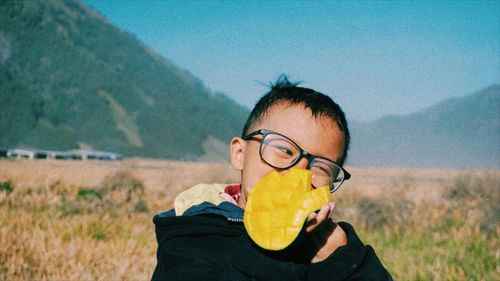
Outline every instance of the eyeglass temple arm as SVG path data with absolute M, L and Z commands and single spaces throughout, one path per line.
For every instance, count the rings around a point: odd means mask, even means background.
M 351 174 L 344 169 L 342 168 L 344 172 L 345 176 L 344 175 L 344 180 L 347 180 L 351 178 Z
M 260 130 L 259 130 L 252 132 L 251 133 L 247 135 L 242 137 L 243 140 L 247 140 L 255 136 L 260 134 L 264 135 L 266 132 L 266 130 L 262 129 Z

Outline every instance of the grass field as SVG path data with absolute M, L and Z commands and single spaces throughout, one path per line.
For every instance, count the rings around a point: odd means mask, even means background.
M 238 175 L 226 164 L 173 162 L 154 160 L 128 159 L 115 162 L 38 160 L 0 160 L 0 280 L 149 280 L 156 262 L 156 243 L 152 218 L 155 213 L 170 208 L 177 193 L 199 182 L 238 182 Z M 500 280 L 500 248 L 498 242 L 500 227 L 500 171 L 478 171 L 403 169 L 381 169 L 348 167 L 354 177 L 333 196 L 338 205 L 334 215 L 336 220 L 346 220 L 354 225 L 362 239 L 373 246 L 385 265 L 397 280 Z

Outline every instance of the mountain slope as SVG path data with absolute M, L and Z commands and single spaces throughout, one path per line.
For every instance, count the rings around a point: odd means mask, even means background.
M 390 116 L 368 123 L 352 123 L 353 142 L 349 162 L 354 165 L 375 166 L 439 167 L 470 168 L 500 168 L 500 85 L 495 85 L 464 97 L 448 99 L 427 109 L 408 116 Z
M 232 136 L 239 134 L 248 111 L 222 94 L 209 92 L 198 79 L 156 54 L 129 34 L 118 29 L 97 13 L 79 1 L 73 0 L 52 0 L 48 1 L 0 1 L 0 147 L 34 147 L 48 149 L 67 149 L 81 147 L 113 151 L 129 155 L 183 159 L 195 159 L 211 151 L 207 143 L 227 143 Z

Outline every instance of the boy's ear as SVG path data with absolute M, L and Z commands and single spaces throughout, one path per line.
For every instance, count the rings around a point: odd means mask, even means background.
M 244 164 L 244 154 L 246 143 L 244 140 L 238 137 L 236 137 L 231 140 L 230 145 L 231 163 L 234 169 L 238 170 L 239 171 L 243 170 Z

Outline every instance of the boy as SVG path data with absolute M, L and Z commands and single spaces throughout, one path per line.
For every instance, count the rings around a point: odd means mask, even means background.
M 157 264 L 152 279 L 161 280 L 393 280 L 384 268 L 370 246 L 363 245 L 350 225 L 342 222 L 337 224 L 330 219 L 335 204 L 325 204 L 319 212 L 311 214 L 305 223 L 304 230 L 296 241 L 283 251 L 268 251 L 260 248 L 251 241 L 243 225 L 243 215 L 249 192 L 262 177 L 275 170 L 284 173 L 292 167 L 311 170 L 313 186 L 329 185 L 331 192 L 335 191 L 350 174 L 342 167 L 347 155 L 350 137 L 345 116 L 340 107 L 327 96 L 310 89 L 299 87 L 289 82 L 283 75 L 260 100 L 252 111 L 244 127 L 242 137 L 235 137 L 230 141 L 231 165 L 241 173 L 241 184 L 225 186 L 215 185 L 198 185 L 180 194 L 176 199 L 172 210 L 156 215 L 154 219 L 158 243 Z M 276 144 L 280 144 L 278 153 Z

